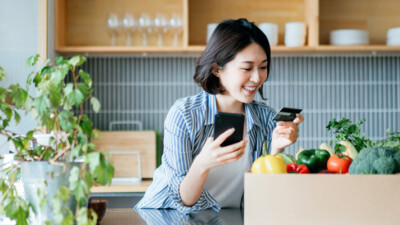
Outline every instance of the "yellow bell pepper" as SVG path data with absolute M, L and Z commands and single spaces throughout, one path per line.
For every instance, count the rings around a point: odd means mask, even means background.
M 287 173 L 286 166 L 284 161 L 282 157 L 278 155 L 264 155 L 266 156 L 261 156 L 257 159 L 256 159 L 252 165 L 251 170 L 252 173 L 267 173 L 271 174 L 272 173 L 276 174 Z

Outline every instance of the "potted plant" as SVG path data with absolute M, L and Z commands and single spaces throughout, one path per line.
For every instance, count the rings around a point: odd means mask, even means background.
M 97 218 L 95 213 L 87 209 L 88 198 L 90 194 L 90 188 L 95 184 L 104 185 L 110 183 L 114 173 L 114 167 L 108 162 L 109 157 L 107 153 L 95 150 L 95 145 L 90 141 L 99 136 L 99 131 L 93 128 L 92 122 L 83 110 L 83 105 L 90 103 L 95 113 L 100 109 L 100 102 L 93 96 L 92 80 L 89 74 L 78 68 L 86 61 L 86 57 L 76 56 L 66 60 L 62 56 L 55 58 L 54 62 L 47 60 L 37 72 L 31 72 L 27 78 L 26 87 L 22 88 L 19 84 L 11 85 L 7 88 L 0 87 L 0 134 L 5 135 L 14 145 L 16 150 L 15 163 L 1 165 L 0 180 L 0 212 L 18 224 L 96 224 Z M 38 128 L 28 132 L 24 135 L 18 135 L 8 129 L 10 122 L 14 120 L 18 125 L 21 112 L 30 113 L 37 122 Z M 49 143 L 42 145 L 37 143 L 35 135 L 40 130 L 48 135 Z M 26 198 L 19 196 L 15 187 L 16 182 L 22 176 Z M 39 55 L 34 55 L 27 60 L 27 65 L 31 67 L 36 65 Z M 28 89 L 33 85 L 37 90 L 37 97 L 29 96 Z M 6 76 L 4 70 L 0 67 L 0 80 Z

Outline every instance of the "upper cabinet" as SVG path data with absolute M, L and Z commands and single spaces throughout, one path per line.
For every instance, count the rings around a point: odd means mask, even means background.
M 105 0 L 55 0 L 55 50 L 61 53 L 136 53 L 144 52 L 165 53 L 203 52 L 207 41 L 207 24 L 220 22 L 225 19 L 245 18 L 258 24 L 265 22 L 278 24 L 278 45 L 272 47 L 272 53 L 299 52 L 338 52 L 387 51 L 400 52 L 400 46 L 386 46 L 386 35 L 389 28 L 400 26 L 400 1 L 396 0 L 280 0 L 117 0 L 113 1 Z M 338 29 L 360 29 L 368 31 L 370 44 L 353 46 L 336 46 L 330 45 L 329 36 L 331 31 Z M 294 21 L 304 22 L 307 26 L 306 44 L 302 47 L 288 47 L 284 46 L 285 24 Z

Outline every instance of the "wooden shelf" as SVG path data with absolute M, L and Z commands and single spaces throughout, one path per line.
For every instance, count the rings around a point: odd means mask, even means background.
M 317 47 L 316 46 L 316 51 L 319 52 L 400 52 L 400 46 L 396 46 L 376 45 L 370 45 L 350 46 L 339 46 L 325 45 L 321 45 Z
M 206 43 L 206 28 L 208 23 L 216 23 L 228 18 L 234 19 L 245 18 L 258 24 L 264 22 L 272 22 L 279 25 L 278 46 L 272 47 L 272 53 L 311 53 L 334 52 L 400 52 L 400 46 L 386 46 L 386 33 L 389 28 L 400 26 L 400 0 L 339 0 L 335 1 L 327 0 L 244 0 L 240 1 L 222 0 L 119 0 L 111 2 L 107 0 L 86 1 L 74 0 L 57 0 L 55 6 L 55 50 L 62 54 L 75 53 L 156 53 L 200 53 L 204 51 Z M 148 35 L 149 47 L 141 47 L 141 35 L 137 31 L 132 37 L 132 46 L 125 46 L 125 34 L 117 35 L 117 46 L 109 46 L 111 38 L 107 32 L 106 23 L 108 15 L 113 12 L 121 17 L 128 11 L 138 18 L 141 12 L 147 12 L 153 17 L 157 11 L 169 16 L 173 13 L 182 14 L 183 30 L 179 37 L 178 47 L 171 47 L 173 35 L 167 33 L 164 37 L 165 48 L 156 46 L 156 35 Z M 371 45 L 361 46 L 329 46 L 329 32 L 336 29 L 363 29 L 369 31 Z M 284 46 L 284 24 L 291 21 L 302 21 L 306 23 L 308 28 L 306 46 L 293 48 Z

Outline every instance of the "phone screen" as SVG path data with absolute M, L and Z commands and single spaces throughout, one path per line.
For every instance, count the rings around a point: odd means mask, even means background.
M 244 115 L 233 113 L 224 113 L 220 112 L 216 114 L 215 115 L 214 140 L 221 134 L 231 128 L 235 128 L 235 132 L 224 141 L 221 145 L 221 146 L 225 146 L 233 144 L 239 142 L 243 139 Z

